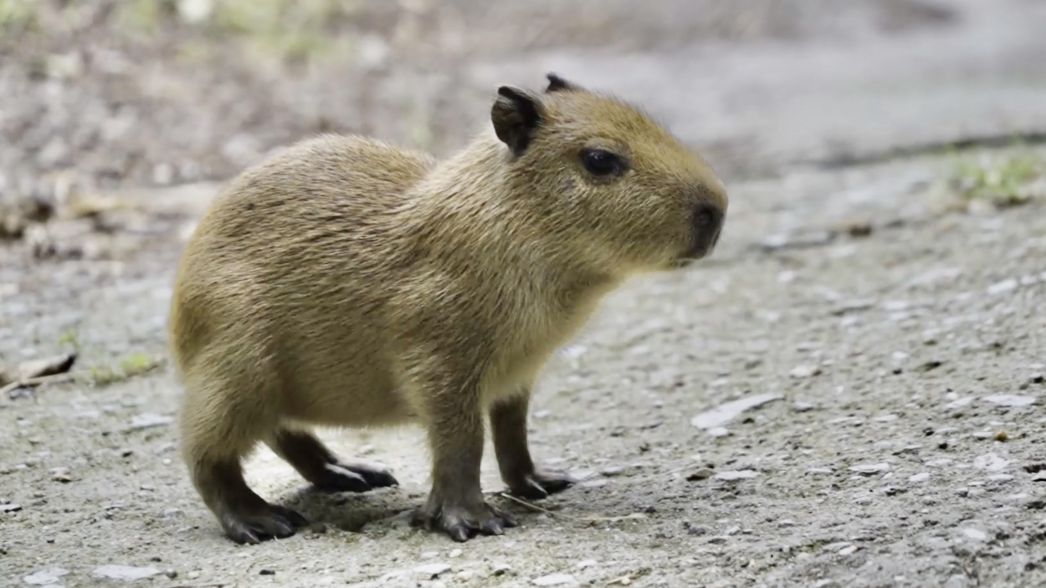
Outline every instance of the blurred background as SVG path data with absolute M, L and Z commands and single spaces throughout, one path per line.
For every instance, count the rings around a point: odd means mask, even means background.
M 611 299 L 592 328 L 551 365 L 536 413 L 538 451 L 588 471 L 591 484 L 557 502 L 600 522 L 559 519 L 568 541 L 534 527 L 519 531 L 519 544 L 483 542 L 475 553 L 512 565 L 506 584 L 564 570 L 589 583 L 723 586 L 742 581 L 765 585 L 1033 585 L 1046 583 L 1041 533 L 1043 396 L 1046 266 L 1046 2 L 1039 0 L 457 0 L 0 0 L 0 522 L 0 575 L 40 585 L 90 580 L 94 565 L 116 563 L 172 570 L 191 583 L 247 577 L 191 491 L 178 461 L 174 423 L 179 391 L 168 369 L 164 327 L 174 270 L 185 240 L 224 181 L 283 145 L 323 132 L 358 133 L 445 156 L 488 127 L 490 105 L 498 84 L 543 88 L 547 71 L 638 103 L 709 160 L 731 190 L 730 212 L 719 251 L 696 270 L 644 279 Z M 418 438 L 364 434 L 351 445 L 395 465 L 407 491 L 317 504 L 306 496 L 302 509 L 353 533 L 259 550 L 279 573 L 300 567 L 307 587 L 337 560 L 347 580 L 378 581 L 399 565 L 385 544 L 355 537 L 403 539 L 407 562 L 444 549 L 382 517 L 410 508 L 421 496 L 427 469 Z M 688 418 L 719 403 L 763 391 L 784 399 L 709 436 Z M 266 496 L 287 498 L 301 483 L 270 455 L 251 470 Z M 490 586 L 496 569 L 456 559 L 463 585 Z M 339 539 L 370 550 L 370 557 L 343 558 Z M 717 481 L 713 468 L 747 472 Z
M 657 0 L 641 4 L 620 0 L 486 2 L 482 1 L 381 0 L 0 0 L 0 139 L 0 190 L 6 195 L 53 197 L 56 183 L 92 189 L 126 185 L 166 185 L 229 177 L 274 147 L 322 131 L 362 133 L 445 155 L 483 127 L 492 90 L 500 83 L 539 86 L 546 69 L 642 103 L 732 177 L 772 173 L 785 163 L 849 161 L 903 147 L 1044 130 L 1043 5 L 1035 0 L 988 2 L 948 0 L 755 0 L 739 3 L 705 0 Z

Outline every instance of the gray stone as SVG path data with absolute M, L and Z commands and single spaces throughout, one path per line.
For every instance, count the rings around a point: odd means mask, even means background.
M 162 570 L 149 566 L 141 567 L 137 566 L 117 565 L 111 564 L 97 567 L 91 572 L 94 577 L 125 581 L 135 581 L 151 577 L 160 574 Z
M 754 409 L 783 398 L 780 394 L 764 393 L 749 396 L 722 404 L 710 410 L 700 413 L 691 419 L 691 424 L 700 429 L 707 430 L 721 427 L 746 411 Z
M 39 570 L 22 578 L 26 584 L 44 586 L 59 584 L 61 582 L 61 578 L 70 572 L 66 569 L 58 567 L 52 567 Z
M 572 575 L 563 573 L 555 573 L 531 579 L 531 583 L 536 586 L 546 587 L 551 586 L 557 586 L 576 585 L 577 581 Z

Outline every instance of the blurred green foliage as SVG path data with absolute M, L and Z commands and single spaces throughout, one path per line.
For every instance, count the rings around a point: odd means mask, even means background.
M 182 26 L 219 38 L 227 38 L 245 42 L 249 47 L 270 55 L 290 60 L 305 60 L 322 55 L 333 47 L 330 24 L 340 17 L 351 15 L 356 3 L 351 1 L 313 0 L 126 0 L 120 4 L 119 17 L 129 32 L 147 33 L 166 26 Z
M 207 51 L 194 49 L 194 45 L 214 45 L 197 42 L 204 40 L 234 43 L 262 55 L 294 61 L 304 61 L 329 54 L 333 48 L 350 49 L 338 31 L 338 26 L 351 22 L 361 8 L 357 0 L 76 0 L 0 0 L 0 39 L 16 43 L 20 33 L 39 33 L 45 38 L 60 39 L 90 23 L 96 26 L 99 19 L 110 20 L 116 25 L 112 30 L 130 40 L 147 40 L 160 30 L 184 33 L 179 51 L 192 55 Z
M 162 366 L 164 361 L 156 357 L 145 353 L 137 352 L 125 356 L 119 360 L 119 366 L 116 368 L 106 365 L 92 367 L 86 377 L 86 381 L 95 386 L 105 386 L 124 381 L 133 377 L 150 372 Z
M 9 31 L 29 28 L 35 23 L 36 11 L 36 2 L 33 0 L 0 0 L 0 31 Z
M 1029 153 L 1018 153 L 1002 156 L 984 156 L 975 160 L 964 158 L 957 161 L 951 183 L 959 195 L 967 200 L 985 200 L 999 207 L 1013 206 L 1025 203 L 1036 197 L 1040 197 L 1037 181 L 1046 176 L 1046 164 L 1041 158 Z

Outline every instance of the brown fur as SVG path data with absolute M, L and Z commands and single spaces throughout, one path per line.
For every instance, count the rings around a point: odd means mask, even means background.
M 266 441 L 312 482 L 336 489 L 360 490 L 395 481 L 378 467 L 343 463 L 293 423 L 359 426 L 419 421 L 428 429 L 434 469 L 432 494 L 419 519 L 463 540 L 475 532 L 498 533 L 513 521 L 482 502 L 478 480 L 485 412 L 489 411 L 503 476 L 513 491 L 534 497 L 569 485 L 569 477 L 535 470 L 526 447 L 526 398 L 542 364 L 587 318 L 602 295 L 635 272 L 673 267 L 703 238 L 708 250 L 715 241 L 693 222 L 693 208 L 706 205 L 725 213 L 725 189 L 706 164 L 641 112 L 621 101 L 592 93 L 557 78 L 541 96 L 513 90 L 536 107 L 540 122 L 527 122 L 505 98 L 499 98 L 492 115 L 499 136 L 521 130 L 529 135 L 522 150 L 509 149 L 489 132 L 445 162 L 362 138 L 327 136 L 303 142 L 233 180 L 197 228 L 181 263 L 172 308 L 170 337 L 186 390 L 182 423 L 185 456 L 198 489 L 232 538 L 243 542 L 290 534 L 301 517 L 265 503 L 243 484 L 239 461 L 258 441 Z M 631 169 L 615 180 L 588 175 L 577 154 L 595 146 L 626 156 Z

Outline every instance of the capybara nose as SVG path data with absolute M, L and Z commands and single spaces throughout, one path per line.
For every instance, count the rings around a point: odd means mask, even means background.
M 691 253 L 693 257 L 700 257 L 709 253 L 714 247 L 718 240 L 722 227 L 724 216 L 723 210 L 716 205 L 704 203 L 697 206 L 693 213 L 692 221 L 694 232 L 694 243 Z

